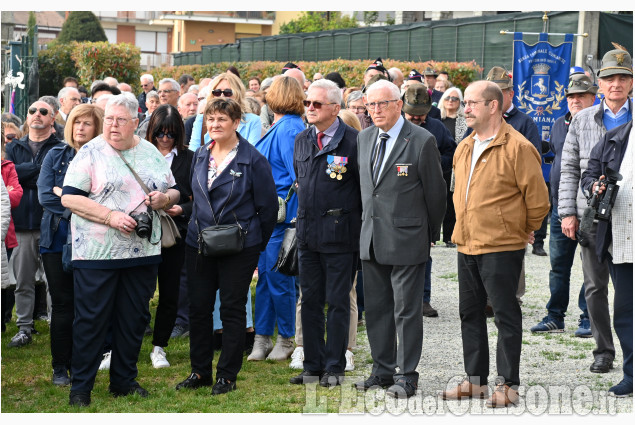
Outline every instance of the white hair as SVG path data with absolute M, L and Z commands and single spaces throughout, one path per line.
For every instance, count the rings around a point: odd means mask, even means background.
M 146 94 L 146 101 L 150 98 L 157 98 L 155 99 L 159 100 L 159 96 L 157 92 L 158 91 L 152 90 Z
M 144 74 L 140 76 L 140 80 L 142 83 L 144 79 L 150 81 L 152 84 L 154 81 L 154 79 L 152 75 L 150 74 Z
M 115 88 L 118 84 L 118 82 L 116 78 L 112 77 L 109 76 L 109 77 L 104 78 L 104 82 L 111 86 L 115 86 Z
M 58 92 L 57 99 L 60 100 L 63 98 L 66 98 L 68 94 L 71 90 L 73 90 L 77 91 L 77 89 L 73 87 L 64 87 Z
M 362 100 L 363 94 L 361 91 L 357 90 L 353 91 L 347 96 L 346 100 L 346 104 L 347 108 L 352 102 L 359 100 Z
M 104 83 L 104 81 L 102 80 L 97 80 L 93 81 L 90 87 L 90 92 L 92 92 L 93 88 L 99 84 Z
M 388 70 L 388 74 L 389 74 L 392 81 L 395 81 L 399 75 L 400 73 L 402 78 L 403 78 L 403 74 L 401 70 L 399 68 L 393 67 Z
M 331 102 L 341 105 L 342 101 L 342 93 L 340 88 L 332 81 L 325 79 L 319 79 L 311 84 L 308 89 L 308 93 L 314 88 L 320 88 L 325 90 L 326 92 L 327 99 Z
M 400 99 L 400 89 L 396 85 L 391 82 L 387 80 L 379 80 L 370 86 L 366 89 L 366 97 L 370 96 L 371 93 L 385 88 L 389 89 L 390 92 L 393 98 L 397 100 Z
M 445 107 L 444 101 L 451 93 L 456 92 L 459 98 L 459 107 L 457 111 L 457 116 L 464 116 L 464 107 L 460 104 L 463 100 L 463 96 L 461 90 L 457 87 L 452 87 L 446 89 L 439 101 L 439 105 L 438 106 L 440 110 L 441 118 L 444 119 L 447 117 L 447 111 Z
M 172 85 L 172 89 L 177 91 L 180 92 L 180 87 L 179 83 L 175 80 L 171 78 L 165 78 L 161 80 L 160 79 L 159 86 L 165 83 L 169 83 Z
M 193 93 L 197 94 L 199 90 L 199 86 L 198 84 L 194 84 L 188 88 L 188 93 Z
M 114 105 L 117 106 L 122 106 L 126 108 L 130 114 L 131 118 L 137 118 L 137 112 L 139 107 L 138 102 L 136 98 L 132 93 L 128 92 L 123 92 L 122 94 L 111 97 L 106 104 L 106 109 Z

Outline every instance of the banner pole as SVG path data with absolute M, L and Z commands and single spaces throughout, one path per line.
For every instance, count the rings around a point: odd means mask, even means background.
M 513 35 L 514 33 L 513 31 L 503 30 L 501 30 L 500 33 L 502 35 Z M 552 36 L 564 36 L 567 34 L 565 33 L 547 33 L 547 35 Z M 584 37 L 588 37 L 589 33 L 576 33 L 578 34 L 573 34 L 573 36 Z M 523 32 L 520 34 L 527 35 L 539 35 L 542 33 L 532 32 Z

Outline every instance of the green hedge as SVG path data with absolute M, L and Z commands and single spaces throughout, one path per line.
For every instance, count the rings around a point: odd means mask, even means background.
M 213 76 L 226 71 L 229 66 L 233 65 L 238 69 L 244 84 L 253 77 L 263 78 L 279 74 L 284 66 L 282 62 L 259 61 L 255 62 L 228 62 L 212 63 L 204 65 L 186 65 L 171 67 L 156 68 L 150 72 L 154 77 L 156 82 L 163 78 L 171 78 L 178 79 L 183 74 L 190 74 L 198 81 L 199 79 Z M 453 84 L 463 90 L 472 81 L 478 78 L 482 69 L 476 62 L 437 62 L 433 61 L 419 62 L 407 62 L 391 60 L 385 60 L 383 65 L 387 68 L 397 67 L 407 76 L 411 69 L 417 69 L 420 73 L 429 66 L 434 68 L 438 71 L 447 71 Z M 349 60 L 338 59 L 334 60 L 315 62 L 306 62 L 302 61 L 296 62 L 308 78 L 312 78 L 314 73 L 319 72 L 325 75 L 330 72 L 338 71 L 349 86 L 361 86 L 363 81 L 363 74 L 371 61 Z
M 125 43 L 113 44 L 106 42 L 72 42 L 67 44 L 51 43 L 46 50 L 40 51 L 38 55 L 38 65 L 40 76 L 40 95 L 51 95 L 56 96 L 62 85 L 64 78 L 71 76 L 77 78 L 83 86 L 89 89 L 92 82 L 96 79 L 102 79 L 108 76 L 112 76 L 120 82 L 124 82 L 131 85 L 135 94 L 141 91 L 139 78 L 142 73 L 140 65 L 140 49 L 133 45 Z

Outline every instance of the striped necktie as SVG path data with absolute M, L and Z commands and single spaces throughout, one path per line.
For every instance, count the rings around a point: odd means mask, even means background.
M 373 154 L 372 171 L 373 181 L 376 185 L 382 165 L 386 149 L 386 143 L 390 136 L 386 133 L 382 133 L 380 136 L 380 141 L 375 146 L 375 150 Z

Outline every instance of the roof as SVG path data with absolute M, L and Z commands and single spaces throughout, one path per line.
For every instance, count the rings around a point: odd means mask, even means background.
M 59 13 L 55 11 L 38 11 L 40 12 L 35 12 L 37 25 L 44 27 L 56 27 L 61 28 L 65 20 L 65 18 Z M 29 11 L 13 11 L 14 23 L 17 25 L 22 25 L 26 26 L 28 22 Z

